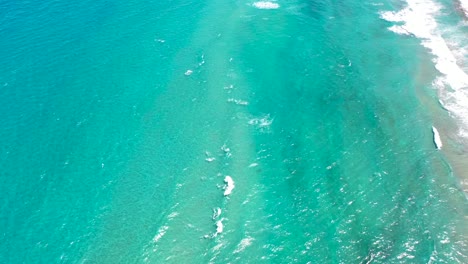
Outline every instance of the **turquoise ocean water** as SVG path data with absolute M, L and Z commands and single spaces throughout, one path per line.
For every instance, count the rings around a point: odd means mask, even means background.
M 468 202 L 460 184 L 464 176 L 453 171 L 449 158 L 435 148 L 431 126 L 438 126 L 445 146 L 465 150 L 463 134 L 463 96 L 453 96 L 468 89 L 464 78 L 467 23 L 459 3 L 445 0 L 371 1 L 281 0 L 276 2 L 192 0 L 128 1 L 0 0 L 0 263 L 468 263 Z M 443 70 L 444 54 L 437 49 L 438 37 L 445 40 L 462 72 L 454 77 Z M 223 196 L 227 174 L 235 181 L 231 194 Z M 410 5 L 415 14 L 399 13 Z M 446 134 L 460 135 L 446 142 Z M 418 19 L 436 23 L 418 25 Z

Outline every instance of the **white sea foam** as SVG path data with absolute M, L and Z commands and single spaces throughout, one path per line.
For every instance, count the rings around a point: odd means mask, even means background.
M 432 129 L 433 135 L 433 140 L 435 145 L 437 149 L 441 149 L 443 145 L 438 131 L 433 125 Z
M 255 2 L 251 5 L 259 9 L 278 9 L 280 7 L 278 3 L 267 1 L 257 1 L 259 2 Z
M 227 101 L 227 102 L 231 102 L 236 104 L 237 105 L 246 105 L 250 104 L 246 101 L 238 99 L 230 98 Z
M 468 0 L 459 0 L 460 6 L 460 7 L 465 14 L 465 16 L 467 16 L 468 18 Z
M 382 12 L 381 17 L 387 21 L 401 23 L 401 25 L 393 25 L 388 29 L 398 34 L 411 35 L 421 39 L 421 44 L 425 47 L 435 56 L 433 60 L 436 68 L 442 75 L 434 81 L 434 85 L 438 90 L 439 97 L 443 107 L 451 112 L 461 123 L 459 134 L 464 137 L 468 137 L 468 75 L 465 71 L 459 64 L 465 60 L 464 56 L 466 51 L 461 48 L 457 47 L 456 40 L 444 39 L 443 34 L 451 30 L 456 32 L 449 32 L 457 34 L 457 29 L 443 28 L 437 22 L 436 18 L 439 14 L 442 8 L 440 5 L 430 0 L 407 0 L 408 6 L 399 12 Z M 468 1 L 464 0 L 465 6 Z M 458 32 L 459 35 L 464 33 Z
M 251 245 L 254 240 L 252 237 L 247 237 L 243 239 L 242 239 L 238 245 L 235 251 L 233 252 L 236 253 L 240 252 L 244 250 L 245 250 L 245 248 Z
M 248 124 L 254 127 L 261 132 L 266 133 L 270 132 L 270 127 L 274 120 L 274 118 L 271 118 L 269 114 L 267 114 L 262 116 L 250 119 L 248 122 Z
M 208 162 L 212 162 L 217 159 L 213 157 L 208 157 L 204 159 Z
M 205 161 L 210 162 L 214 162 L 212 161 L 216 160 L 216 158 L 212 156 L 210 152 L 206 151 L 205 153 L 206 159 L 205 157 Z
M 224 181 L 226 184 L 224 194 L 224 196 L 230 195 L 235 186 L 234 183 L 233 179 L 229 176 L 226 176 L 224 180 Z
M 171 220 L 180 214 L 177 212 L 172 212 L 172 213 L 168 215 L 168 219 Z
M 222 212 L 221 210 L 222 209 L 218 207 L 213 209 L 213 214 L 212 219 L 214 220 L 220 216 Z
M 269 127 L 273 122 L 274 119 L 269 116 L 271 115 L 268 114 L 259 118 L 254 118 L 248 121 L 249 124 L 252 125 L 253 125 L 259 128 Z
M 165 234 L 169 227 L 167 226 L 162 226 L 158 231 L 158 232 L 155 236 L 152 241 L 155 243 L 157 243 Z
M 216 224 L 217 230 L 216 228 L 216 233 L 218 233 L 218 234 L 223 232 L 224 226 L 222 222 L 222 219 L 216 222 Z
M 256 163 L 252 163 L 248 166 L 249 168 L 256 167 L 260 164 Z
M 216 222 L 216 231 L 212 236 L 212 237 L 216 237 L 219 234 L 223 232 L 224 226 L 222 222 L 225 219 L 221 219 L 217 221 Z
M 221 148 L 221 150 L 225 153 L 229 153 L 230 152 L 230 148 L 226 146 L 228 145 L 224 144 L 223 145 Z

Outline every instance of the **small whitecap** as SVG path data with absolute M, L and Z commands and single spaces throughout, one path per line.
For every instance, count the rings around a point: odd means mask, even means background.
M 224 226 L 222 222 L 223 219 L 222 219 L 216 222 L 216 233 L 219 234 L 223 232 Z
M 229 176 L 226 176 L 224 180 L 224 181 L 226 184 L 224 194 L 224 196 L 226 196 L 230 195 L 235 186 L 234 183 L 233 179 Z
M 172 220 L 174 218 L 180 214 L 177 212 L 172 212 L 172 213 L 168 215 L 168 219 Z
M 225 145 L 227 144 L 223 144 L 223 147 L 222 145 L 221 150 L 225 153 L 229 153 L 230 152 L 230 148 Z
M 255 8 L 262 9 L 278 9 L 280 7 L 278 3 L 276 3 L 268 1 L 257 1 L 259 2 L 255 2 L 251 5 L 254 6 Z
M 221 208 L 218 207 L 213 209 L 213 214 L 212 218 L 213 220 L 219 217 L 221 214 L 222 213 Z
M 230 97 L 227 101 L 227 102 L 231 102 L 236 104 L 237 105 L 244 105 L 244 106 L 249 104 L 248 102 L 243 100 L 231 98 Z

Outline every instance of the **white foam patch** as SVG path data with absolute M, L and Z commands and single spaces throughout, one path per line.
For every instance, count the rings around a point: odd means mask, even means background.
M 409 32 L 404 28 L 400 26 L 390 26 L 392 27 L 387 28 L 391 31 L 398 34 L 403 35 L 411 35 L 411 33 Z
M 234 253 L 236 253 L 244 251 L 246 247 L 250 246 L 254 240 L 252 237 L 249 237 L 242 239 L 238 245 Z
M 432 127 L 433 136 L 433 140 L 435 145 L 437 149 L 441 149 L 443 145 L 438 131 L 435 127 Z
M 438 90 L 440 99 L 444 108 L 450 111 L 461 123 L 459 134 L 464 137 L 468 137 L 468 75 L 458 63 L 466 61 L 464 50 L 451 43 L 442 36 L 450 28 L 443 31 L 437 22 L 436 17 L 440 14 L 441 6 L 433 1 L 427 0 L 407 0 L 408 6 L 399 12 L 381 12 L 381 17 L 387 21 L 401 23 L 401 25 L 393 25 L 388 29 L 400 35 L 412 35 L 422 40 L 421 44 L 429 50 L 434 56 L 433 61 L 437 70 L 443 75 L 434 81 L 434 85 Z M 468 2 L 468 0 L 464 0 L 465 6 Z M 459 34 L 464 34 L 460 31 Z
M 165 234 L 169 227 L 167 226 L 162 226 L 158 231 L 158 232 L 155 236 L 152 241 L 155 243 L 157 243 Z
M 230 157 L 232 156 L 231 151 L 232 150 L 228 147 L 226 146 L 228 145 L 224 144 L 223 145 L 221 148 L 221 149 L 226 157 Z
M 177 212 L 172 212 L 169 216 L 168 214 L 168 219 L 171 220 L 180 214 Z
M 249 168 L 256 167 L 260 164 L 256 163 L 252 163 L 248 166 Z
M 269 133 L 271 128 L 271 126 L 274 120 L 269 114 L 266 115 L 250 119 L 248 122 L 248 124 L 254 127 L 259 131 L 263 133 Z
M 217 221 L 216 222 L 216 231 L 212 236 L 211 238 L 213 238 L 217 236 L 219 234 L 223 232 L 224 226 L 222 222 L 225 219 L 221 219 Z
M 213 251 L 217 251 L 221 249 L 224 245 L 223 243 L 221 243 L 217 244 L 217 245 L 213 247 Z M 215 258 L 214 256 L 213 260 Z
M 214 220 L 220 216 L 222 212 L 221 208 L 218 207 L 213 209 L 213 214 L 212 219 Z
M 237 105 L 244 105 L 244 106 L 249 104 L 248 102 L 240 99 L 229 98 L 227 101 L 228 102 L 235 103 Z
M 280 7 L 278 3 L 267 1 L 257 1 L 259 2 L 255 2 L 251 5 L 259 9 L 278 9 Z
M 224 196 L 226 196 L 230 195 L 235 186 L 234 183 L 233 179 L 230 176 L 226 176 L 224 180 L 224 181 L 226 184 L 225 190 L 224 192 Z
M 205 161 L 210 162 L 212 162 L 216 160 L 216 158 L 212 156 L 210 152 L 206 151 L 205 152 L 205 157 L 206 155 Z
M 216 233 L 218 234 L 223 232 L 224 226 L 222 222 L 222 219 L 216 222 L 216 224 L 217 230 L 216 228 Z
M 269 127 L 273 122 L 274 120 L 275 119 L 271 118 L 269 114 L 266 115 L 259 118 L 254 118 L 248 121 L 249 124 L 252 125 L 253 125 L 259 128 Z
M 464 15 L 468 17 L 468 0 L 459 0 L 460 6 L 462 10 L 462 11 L 466 14 Z

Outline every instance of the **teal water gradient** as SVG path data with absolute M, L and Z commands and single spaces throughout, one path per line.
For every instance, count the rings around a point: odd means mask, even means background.
M 401 8 L 395 1 L 374 2 L 282 1 L 278 10 L 255 9 L 249 1 L 89 1 L 1 2 L 0 81 L 0 111 L 3 123 L 0 129 L 0 237 L 0 263 L 288 263 L 429 263 L 467 262 L 466 198 L 443 155 L 435 150 L 432 140 L 430 116 L 416 94 L 429 86 L 435 74 L 430 58 L 415 39 L 400 37 L 387 30 L 389 24 L 379 18 L 378 11 Z M 224 231 L 214 238 L 206 238 L 217 230 L 211 212 L 214 207 L 221 207 Z M 236 187 L 229 197 L 223 197 L 224 175 L 232 175 Z M 231 149 L 228 153 L 220 149 L 224 144 Z M 207 156 L 217 159 L 207 163 Z

